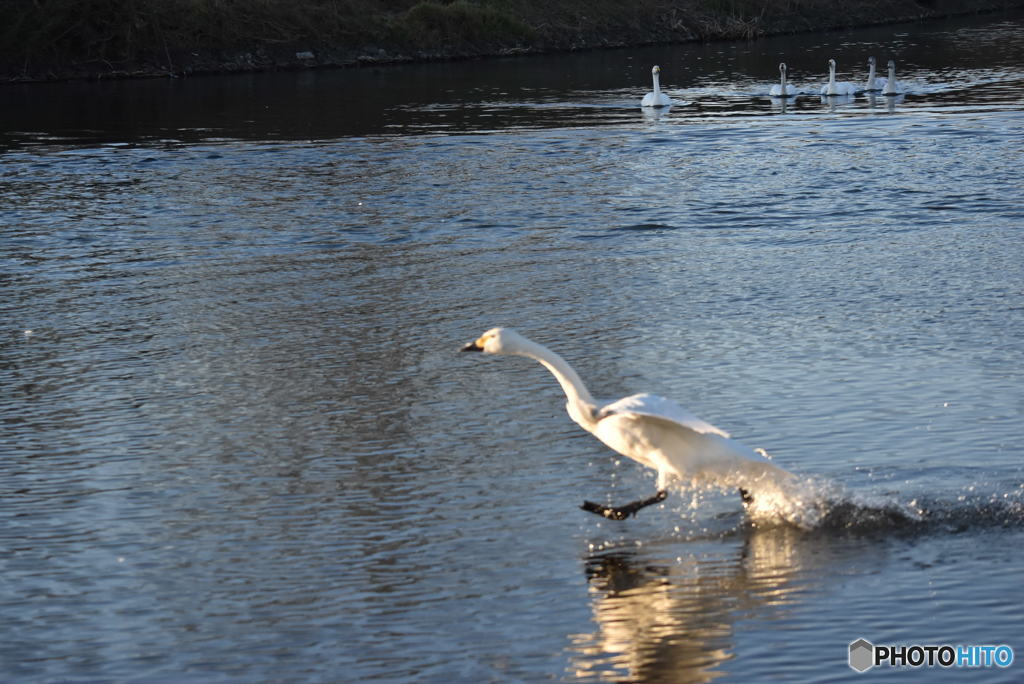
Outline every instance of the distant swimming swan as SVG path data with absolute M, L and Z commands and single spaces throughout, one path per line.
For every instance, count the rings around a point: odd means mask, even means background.
M 883 89 L 887 82 L 887 78 L 876 76 L 876 58 L 872 56 L 868 58 L 869 72 L 865 89 L 866 92 L 875 92 Z
M 656 65 L 652 68 L 653 87 L 653 91 L 648 93 L 642 98 L 641 107 L 666 107 L 672 105 L 672 100 L 660 90 L 660 67 Z
M 666 499 L 668 482 L 676 478 L 701 484 L 737 488 L 745 505 L 753 505 L 762 494 L 776 491 L 794 477 L 754 450 L 730 438 L 727 433 L 700 419 L 670 400 L 651 394 L 632 395 L 607 404 L 597 404 L 575 371 L 557 354 L 507 328 L 493 328 L 463 347 L 462 351 L 521 356 L 537 360 L 554 375 L 567 397 L 566 409 L 571 419 L 613 450 L 657 471 L 657 491 L 654 496 L 617 507 L 585 502 L 582 509 L 611 519 L 623 520 L 641 509 Z
M 821 87 L 820 95 L 835 96 L 855 95 L 857 91 L 856 86 L 848 81 L 836 82 L 835 78 L 836 72 L 836 63 L 834 59 L 829 59 L 828 63 L 829 67 L 829 82 Z
M 797 94 L 795 87 L 787 83 L 787 67 L 784 62 L 779 64 L 780 78 L 780 83 L 774 85 L 770 87 L 769 95 L 773 97 L 791 97 Z
M 895 75 L 895 62 L 892 60 L 888 60 L 888 78 L 882 90 L 882 95 L 898 95 L 907 92 L 905 84 L 896 80 Z

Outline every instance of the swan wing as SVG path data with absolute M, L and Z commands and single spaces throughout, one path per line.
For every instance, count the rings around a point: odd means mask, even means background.
M 598 421 L 610 416 L 628 416 L 670 423 L 701 434 L 714 434 L 728 438 L 729 434 L 699 418 L 671 400 L 656 395 L 644 393 L 630 396 L 606 405 L 600 409 L 597 417 Z
M 730 438 L 725 432 L 698 418 L 670 400 L 653 395 L 642 394 L 625 398 L 603 407 L 591 432 L 601 441 L 613 450 L 657 471 L 659 489 L 663 489 L 670 479 L 677 477 L 705 484 L 735 485 L 751 489 L 755 483 L 778 469 L 762 454 Z

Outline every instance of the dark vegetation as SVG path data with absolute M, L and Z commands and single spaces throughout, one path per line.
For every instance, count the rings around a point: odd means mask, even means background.
M 465 57 L 712 39 L 751 39 L 762 35 L 911 20 L 1024 5 L 1024 0 L 419 0 L 0 0 L 0 79 L 13 80 L 170 74 L 337 65 Z

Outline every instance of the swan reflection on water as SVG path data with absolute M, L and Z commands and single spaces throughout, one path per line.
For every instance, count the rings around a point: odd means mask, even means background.
M 830 113 L 836 112 L 839 107 L 847 106 L 855 103 L 856 99 L 856 95 L 820 95 L 820 99 L 821 103 L 827 105 Z
M 700 553 L 690 550 L 686 556 L 663 559 L 650 555 L 671 549 L 640 550 L 622 546 L 592 554 L 585 561 L 595 629 L 594 633 L 571 635 L 570 677 L 591 681 L 624 680 L 642 681 L 705 682 L 723 675 L 718 666 L 734 657 L 734 623 L 740 618 L 768 617 L 796 600 L 794 595 L 805 588 L 809 567 L 821 565 L 822 560 L 800 540 L 801 533 L 794 528 L 785 527 L 748 531 L 739 545 L 728 544 L 728 552 L 719 544 L 712 551 L 702 544 Z
M 773 112 L 777 112 L 783 114 L 787 113 L 789 104 L 791 100 L 787 97 L 778 97 L 772 96 L 770 99 L 771 107 Z
M 894 113 L 896 110 L 896 104 L 902 104 L 905 100 L 905 94 L 893 95 L 883 95 L 876 93 L 866 93 L 869 109 L 875 109 L 883 105 L 887 113 Z
M 952 502 L 937 500 L 915 502 L 916 510 L 894 501 L 856 501 L 850 498 L 832 501 L 818 528 L 804 531 L 793 526 L 759 527 L 745 525 L 691 539 L 663 539 L 640 544 L 622 540 L 600 544 L 584 561 L 594 630 L 590 633 L 569 635 L 569 677 L 587 681 L 644 681 L 700 683 L 730 674 L 728 663 L 741 653 L 750 658 L 750 624 L 786 618 L 809 608 L 808 597 L 827 591 L 827 585 L 863 568 L 883 568 L 894 551 L 904 561 L 915 558 L 914 540 L 924 536 L 958 534 L 971 528 L 988 529 L 1024 528 L 1024 507 L 1017 501 L 1004 502 L 1004 498 L 979 497 L 974 500 Z M 734 526 L 739 518 L 720 517 L 717 522 Z M 744 643 L 736 635 L 742 628 Z
M 641 108 L 642 115 L 645 122 L 650 123 L 658 122 L 672 110 L 672 106 L 662 106 L 660 107 L 645 107 Z

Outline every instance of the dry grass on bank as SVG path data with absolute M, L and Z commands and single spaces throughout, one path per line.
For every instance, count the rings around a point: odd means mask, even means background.
M 295 65 L 296 54 L 315 54 L 315 63 L 331 64 L 481 55 L 693 40 L 755 38 L 763 34 L 824 29 L 1024 4 L 1024 0 L 638 0 L 618 0 L 7 0 L 0 3 L 0 70 L 11 78 L 74 73 L 179 72 L 228 68 L 232 62 L 240 69 Z

